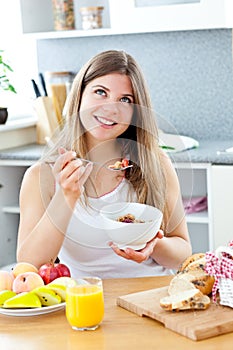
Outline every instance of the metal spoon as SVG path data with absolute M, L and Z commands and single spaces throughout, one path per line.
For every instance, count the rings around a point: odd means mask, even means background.
M 103 165 L 99 162 L 96 162 L 80 158 L 76 158 L 79 159 L 84 162 L 90 163 L 98 165 L 100 165 L 100 166 L 112 171 L 123 171 L 129 168 L 132 168 L 133 166 L 134 165 L 129 165 L 124 167 L 118 168 L 111 167 L 109 166 Z
M 133 166 L 134 165 L 129 165 L 124 167 L 118 168 L 113 168 L 109 166 L 102 165 L 101 163 L 88 160 L 80 158 L 75 158 L 78 159 L 79 159 L 84 162 L 100 165 L 105 168 L 112 171 L 123 171 L 129 168 L 132 168 Z M 53 147 L 54 145 L 54 144 L 50 138 L 49 137 L 45 137 L 45 140 L 47 144 L 49 147 Z M 47 161 L 49 162 L 45 162 L 48 164 L 54 164 L 54 161 Z
M 123 171 L 129 168 L 132 168 L 133 166 L 134 165 L 129 165 L 124 167 L 118 168 L 113 168 L 109 166 L 104 165 L 99 162 L 96 162 L 81 158 L 75 158 L 87 163 L 90 163 L 98 165 L 111 171 Z M 53 164 L 56 162 L 52 161 L 46 161 L 47 164 Z

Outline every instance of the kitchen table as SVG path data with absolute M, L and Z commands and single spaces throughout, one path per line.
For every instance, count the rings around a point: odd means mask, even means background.
M 233 332 L 223 335 L 196 342 L 167 329 L 161 323 L 146 317 L 141 317 L 122 308 L 116 305 L 116 298 L 122 295 L 160 287 L 168 285 L 172 276 L 163 276 L 161 277 L 151 277 L 124 279 L 112 279 L 104 280 L 105 316 L 101 325 L 96 331 L 87 331 L 81 332 L 72 330 L 66 319 L 64 309 L 53 313 L 37 316 L 23 317 L 19 317 L 0 315 L 0 350 L 42 350 L 77 350 L 88 349 L 99 350 L 131 349 L 134 350 L 169 349 L 189 350 L 196 349 L 200 350 L 221 349 L 227 350 L 232 348 L 233 338 Z

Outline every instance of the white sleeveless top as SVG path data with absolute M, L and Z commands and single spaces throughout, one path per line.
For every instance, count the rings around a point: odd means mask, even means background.
M 96 275 L 102 278 L 113 278 L 136 277 L 172 274 L 171 270 L 166 269 L 159 265 L 151 258 L 146 261 L 139 264 L 133 261 L 125 259 L 117 255 L 108 245 L 109 238 L 102 227 L 102 220 L 99 211 L 104 205 L 117 202 L 128 201 L 129 182 L 124 178 L 121 182 L 113 191 L 98 198 L 88 198 L 89 206 L 87 207 L 82 206 L 78 200 L 76 207 L 69 223 L 63 244 L 58 256 L 61 262 L 69 266 L 72 277 L 76 278 L 88 275 Z

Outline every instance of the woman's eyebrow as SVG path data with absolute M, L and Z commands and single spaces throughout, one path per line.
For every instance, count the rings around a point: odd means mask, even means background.
M 108 91 L 110 91 L 110 89 L 102 85 L 98 85 L 100 84 L 92 86 L 93 90 L 95 88 L 102 88 Z

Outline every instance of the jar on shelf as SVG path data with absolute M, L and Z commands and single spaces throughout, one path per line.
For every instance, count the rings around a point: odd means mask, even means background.
M 71 30 L 75 29 L 75 20 L 74 9 L 73 0 L 52 0 L 53 8 L 54 28 L 56 30 Z
M 59 125 L 62 125 L 64 121 L 63 112 L 67 97 L 70 91 L 73 80 L 74 75 L 72 72 L 66 71 L 63 71 L 59 72 L 46 72 L 45 76 L 46 80 L 47 90 L 48 88 L 48 94 L 52 99 L 53 106 L 56 114 Z
M 102 28 L 102 14 L 104 7 L 100 6 L 96 6 L 98 7 L 81 7 L 80 9 L 80 13 L 82 17 L 82 26 L 83 30 L 87 30 L 94 29 Z

